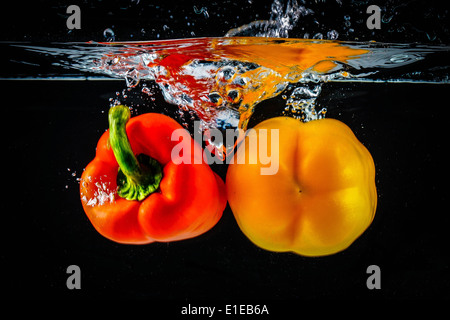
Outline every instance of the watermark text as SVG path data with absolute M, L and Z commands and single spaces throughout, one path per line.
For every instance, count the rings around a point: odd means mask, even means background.
M 178 142 L 171 151 L 171 159 L 175 164 L 179 164 L 183 163 L 188 164 L 198 164 L 205 162 L 210 165 L 213 164 L 232 164 L 236 162 L 238 164 L 261 164 L 260 171 L 261 175 L 274 175 L 278 172 L 279 166 L 279 129 L 250 129 L 245 132 L 240 129 L 225 129 L 225 138 L 223 132 L 217 129 L 206 129 L 203 133 L 199 130 L 200 124 L 196 121 L 194 125 L 194 140 L 201 143 L 202 141 L 220 148 L 225 145 L 230 145 L 234 146 L 236 140 L 240 143 L 236 152 L 235 149 L 224 159 L 205 148 L 206 149 L 196 148 L 191 145 L 192 138 L 187 130 L 183 129 L 177 129 L 172 132 L 171 140 Z

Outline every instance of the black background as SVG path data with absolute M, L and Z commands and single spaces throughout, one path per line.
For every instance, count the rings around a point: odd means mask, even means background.
M 114 32 L 116 41 L 125 41 L 214 36 L 222 36 L 232 28 L 236 28 L 256 20 L 270 20 L 273 0 L 225 0 L 221 1 L 189 0 L 182 1 L 168 0 L 72 0 L 24 2 L 10 1 L 3 4 L 0 14 L 0 41 L 42 41 L 46 42 L 61 41 L 106 41 L 103 33 L 106 28 L 111 28 Z M 363 0 L 346 1 L 342 0 L 297 0 L 298 5 L 313 11 L 313 13 L 302 15 L 289 33 L 290 37 L 303 38 L 306 32 L 311 39 L 316 33 L 322 33 L 325 39 L 328 31 L 333 30 L 339 32 L 338 40 L 376 41 L 408 43 L 412 42 L 436 44 L 447 44 L 450 37 L 449 18 L 449 6 L 447 2 L 436 0 L 381 0 L 377 1 Z M 369 16 L 366 12 L 367 7 L 373 3 L 381 8 L 381 30 L 367 30 L 366 21 Z M 81 29 L 67 30 L 66 21 L 69 16 L 66 12 L 68 5 L 79 5 L 81 12 Z M 290 0 L 279 0 L 284 8 Z M 202 12 L 202 8 L 206 8 L 207 16 Z
M 349 249 L 331 256 L 312 259 L 289 253 L 272 253 L 256 247 L 241 233 L 228 206 L 222 218 L 212 230 L 197 238 L 173 243 L 156 243 L 143 246 L 120 245 L 99 236 L 83 212 L 79 198 L 78 179 L 83 169 L 95 155 L 96 142 L 107 127 L 108 100 L 126 88 L 125 81 L 2 81 L 2 286 L 11 298 L 82 299 L 146 299 L 151 301 L 179 301 L 181 306 L 206 301 L 217 305 L 242 301 L 260 304 L 287 300 L 288 306 L 295 306 L 308 299 L 449 299 L 448 227 L 447 188 L 448 84 L 355 84 L 325 83 L 318 104 L 328 108 L 327 117 L 340 119 L 352 128 L 357 136 L 372 153 L 376 165 L 378 208 L 373 225 Z M 43 16 L 29 11 L 37 4 L 18 11 L 12 9 L 16 28 L 7 33 L 3 27 L 2 38 L 8 41 L 39 40 L 39 41 L 99 40 L 104 29 L 114 20 L 117 40 L 129 40 L 125 34 L 142 28 L 139 23 L 144 24 L 142 12 L 135 23 L 129 15 L 144 10 L 145 16 L 160 22 L 167 18 L 161 11 L 147 13 L 147 9 L 138 10 L 131 3 L 118 10 L 119 4 L 94 2 L 98 19 L 92 19 L 82 3 L 82 34 L 75 30 L 67 34 L 65 16 Z M 141 85 L 128 92 L 130 102 L 139 106 L 136 113 L 163 112 L 181 121 L 176 107 L 167 104 L 158 92 L 154 102 L 140 93 Z M 220 36 L 229 29 L 255 19 L 242 19 L 246 13 L 241 8 L 225 12 L 229 14 L 210 30 L 211 22 L 196 30 L 196 36 Z M 264 119 L 281 114 L 285 103 L 281 97 L 260 104 L 250 122 L 250 127 Z M 68 265 L 77 264 L 81 268 L 81 290 L 70 290 L 66 286 Z M 366 285 L 368 265 L 378 265 L 381 268 L 381 290 L 369 290 Z M 190 10 L 196 1 L 169 6 L 179 20 L 189 10 L 189 17 L 195 17 Z M 270 16 L 270 5 L 258 7 L 245 1 L 250 15 L 260 12 L 259 17 L 266 20 Z M 184 33 L 190 31 L 174 23 L 174 36 L 190 36 Z M 215 165 L 213 169 L 225 179 L 226 165 Z M 362 35 L 369 32 L 364 25 L 355 31 Z M 432 29 L 445 38 L 445 28 Z M 153 33 L 140 34 L 145 39 L 155 38 Z M 65 5 L 48 6 L 50 13 Z M 43 22 L 38 30 L 32 24 L 41 19 Z M 438 36 L 431 43 L 446 42 Z M 378 36 L 386 40 L 387 31 Z M 391 32 L 393 42 L 399 34 Z M 329 0 L 330 6 L 341 7 Z M 113 12 L 112 19 L 105 12 Z M 411 10 L 411 17 L 418 12 Z

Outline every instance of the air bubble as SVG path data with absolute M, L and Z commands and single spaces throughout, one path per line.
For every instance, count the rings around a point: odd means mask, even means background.
M 322 33 L 318 33 L 314 35 L 313 38 L 314 39 L 323 39 L 323 34 Z
M 247 78 L 243 78 L 243 77 L 238 76 L 233 79 L 232 84 L 238 86 L 242 88 L 244 88 L 248 85 L 249 81 Z
M 115 41 L 115 35 L 114 31 L 110 28 L 106 28 L 103 32 L 103 35 L 107 42 L 111 42 Z
M 330 30 L 332 31 L 328 31 L 327 36 L 327 38 L 331 40 L 335 40 L 337 39 L 339 35 L 337 31 L 335 30 Z
M 221 105 L 222 103 L 222 98 L 219 93 L 215 92 L 209 94 L 209 98 L 211 101 L 213 103 L 217 105 Z
M 398 55 L 393 55 L 390 59 L 391 62 L 396 63 L 401 63 L 409 60 L 409 56 L 406 54 L 396 54 Z
M 143 87 L 141 91 L 141 92 L 146 94 L 150 96 L 153 95 L 152 91 L 147 87 Z
M 218 75 L 217 76 L 219 80 L 229 81 L 233 76 L 236 72 L 233 67 L 225 67 L 218 71 Z
M 138 84 L 140 79 L 139 78 L 139 73 L 135 68 L 131 68 L 133 69 L 128 70 L 125 76 L 127 87 L 136 87 Z
M 230 90 L 227 95 L 231 101 L 231 102 L 235 103 L 238 102 L 240 95 L 239 91 L 235 90 Z

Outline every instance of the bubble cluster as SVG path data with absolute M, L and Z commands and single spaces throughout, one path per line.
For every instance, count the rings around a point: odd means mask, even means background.
M 322 88 L 322 84 L 320 83 L 318 84 L 306 84 L 295 88 L 290 95 L 286 102 L 285 114 L 288 114 L 293 117 L 302 120 L 303 122 L 307 122 L 324 118 L 327 111 L 326 107 L 316 112 L 316 101 L 320 93 Z M 287 97 L 285 95 L 285 100 Z

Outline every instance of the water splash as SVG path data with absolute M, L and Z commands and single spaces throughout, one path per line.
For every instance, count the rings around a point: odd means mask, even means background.
M 225 37 L 250 36 L 258 37 L 279 38 L 289 38 L 289 32 L 294 28 L 301 17 L 314 13 L 312 10 L 298 4 L 296 0 L 289 0 L 284 8 L 283 4 L 279 0 L 275 0 L 272 4 L 271 9 L 271 16 L 269 20 L 258 20 L 234 29 L 232 29 L 225 34 Z
M 325 115 L 326 110 L 315 111 L 315 102 L 320 90 L 320 84 L 330 81 L 349 81 L 374 80 L 378 81 L 423 80 L 448 83 L 448 65 L 450 49 L 446 46 L 426 46 L 414 44 L 391 44 L 371 42 L 348 42 L 317 39 L 288 39 L 257 37 L 225 37 L 118 43 L 114 42 L 58 44 L 52 46 L 24 45 L 13 44 L 12 46 L 43 55 L 61 72 L 61 67 L 72 71 L 77 70 L 83 74 L 92 74 L 124 79 L 129 89 L 136 88 L 143 81 L 154 81 L 167 102 L 179 106 L 181 112 L 193 112 L 202 122 L 202 129 L 217 128 L 221 130 L 228 128 L 237 128 L 245 130 L 255 107 L 262 101 L 279 95 L 290 85 L 296 84 L 300 89 L 294 91 L 286 101 L 287 112 L 304 121 L 319 119 Z M 401 73 L 391 71 L 401 66 Z M 434 59 L 425 59 L 431 55 Z M 426 64 L 417 64 L 425 60 Z

